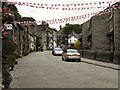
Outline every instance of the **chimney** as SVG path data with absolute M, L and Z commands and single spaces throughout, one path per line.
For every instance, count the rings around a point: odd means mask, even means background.
M 60 24 L 60 29 L 61 31 L 62 27 Z

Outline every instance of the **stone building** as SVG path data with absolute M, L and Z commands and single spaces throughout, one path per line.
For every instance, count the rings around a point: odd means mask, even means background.
M 36 31 L 38 36 L 41 38 L 41 41 L 40 41 L 42 45 L 44 50 L 46 50 L 49 46 L 53 47 L 54 40 L 57 41 L 55 35 L 56 37 L 57 30 L 53 29 L 55 28 L 50 28 L 48 24 L 44 22 L 42 22 L 42 24 L 37 26 L 36 29 L 37 27 L 37 31 Z
M 116 3 L 110 7 L 107 8 L 106 11 L 110 11 L 107 9 L 113 10 L 112 12 L 106 14 L 102 14 L 99 16 L 94 16 L 88 21 L 83 24 L 82 35 L 82 39 L 83 47 L 92 47 L 90 48 L 82 48 L 84 49 L 83 56 L 84 57 L 90 58 L 93 59 L 105 61 L 109 62 L 120 63 L 120 58 L 119 60 L 120 56 L 120 27 L 119 29 L 120 25 L 120 9 L 118 9 L 118 8 L 120 5 L 120 3 Z M 114 10 L 113 7 L 113 6 L 117 8 L 117 9 Z M 91 44 L 91 46 L 89 46 L 89 41 Z

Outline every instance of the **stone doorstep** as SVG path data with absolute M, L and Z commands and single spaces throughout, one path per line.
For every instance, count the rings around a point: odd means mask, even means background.
M 100 66 L 109 68 L 117 70 L 120 70 L 120 65 L 118 65 L 111 63 L 103 62 L 90 59 L 84 58 L 82 59 L 81 60 L 81 61 L 91 64 L 97 65 Z

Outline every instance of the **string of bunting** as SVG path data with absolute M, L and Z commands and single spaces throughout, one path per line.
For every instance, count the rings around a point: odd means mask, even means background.
M 29 25 L 38 23 L 42 23 L 43 21 L 49 24 L 57 24 L 67 22 L 78 20 L 89 18 L 93 16 L 100 16 L 104 14 L 113 13 L 113 10 L 120 9 L 120 5 L 119 7 L 109 8 L 111 9 L 106 10 L 93 13 L 90 13 L 82 15 L 69 17 L 65 18 L 57 19 L 48 20 L 34 21 L 33 22 L 31 21 L 17 22 L 17 23 L 25 25 Z
M 116 1 L 116 0 L 113 1 L 108 1 L 104 2 L 106 1 L 100 2 L 96 2 L 91 3 L 87 4 L 89 3 L 74 4 L 51 4 L 51 5 L 52 6 L 48 7 L 50 5 L 47 4 L 34 3 L 22 2 L 9 2 L 9 1 L 6 3 L 11 4 L 18 4 L 19 6 L 23 6 L 24 5 L 36 8 L 41 8 L 44 9 L 42 8 L 51 9 L 57 10 L 61 8 L 57 6 L 62 6 L 62 8 L 60 9 L 65 10 L 70 10 L 68 11 L 73 10 L 83 10 L 96 9 L 104 9 L 109 7 L 110 6 L 99 6 L 95 7 L 96 5 L 98 3 L 101 5 L 101 4 L 106 3 L 112 3 Z M 89 5 L 95 5 L 95 6 L 90 7 L 87 6 Z M 70 5 L 73 5 L 75 7 L 70 7 Z M 86 5 L 87 7 L 82 7 L 84 6 Z M 6 8 L 3 8 L 4 11 Z M 1 13 L 3 11 L 1 10 L 0 10 Z M 77 7 L 78 5 L 79 7 Z M 83 6 L 81 7 L 79 6 Z M 119 1 L 120 3 L 120 0 Z
M 15 4 L 16 6 L 16 4 L 20 6 L 29 6 L 35 8 L 40 8 L 53 9 L 57 10 L 60 9 L 61 6 L 62 10 L 83 10 L 88 9 L 99 8 L 103 8 L 104 10 L 105 6 L 101 7 L 103 6 L 95 7 L 83 7 L 83 6 L 94 5 L 96 6 L 97 4 L 101 5 L 104 4 L 108 4 L 118 1 L 116 0 L 113 1 L 108 1 L 96 2 L 84 3 L 70 4 L 50 4 L 36 3 L 22 2 L 9 2 L 9 1 L 6 3 L 11 4 Z

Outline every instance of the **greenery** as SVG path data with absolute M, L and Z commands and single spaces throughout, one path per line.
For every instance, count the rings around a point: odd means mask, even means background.
M 10 75 L 9 71 L 6 70 L 2 72 L 2 80 L 3 78 L 2 84 L 7 85 L 5 84 L 9 85 L 11 83 L 12 79 L 11 75 Z
M 2 35 L 3 37 L 2 42 L 2 66 L 3 70 L 2 74 L 3 74 L 2 78 L 3 78 L 2 82 L 4 85 L 7 84 L 9 85 L 11 83 L 12 79 L 12 78 L 9 72 L 9 70 L 10 66 L 12 70 L 15 64 L 15 54 L 17 47 L 17 45 L 11 40 L 9 36 L 4 34 L 3 32 Z
M 74 44 L 73 48 L 74 47 L 79 50 L 81 47 L 82 49 L 82 46 L 79 40 Z
M 10 40 L 9 37 L 9 36 L 3 34 L 2 45 L 2 55 L 3 59 L 6 55 L 14 55 L 15 52 L 17 48 L 17 45 Z
M 29 54 L 31 52 L 29 50 L 25 50 L 24 52 L 23 50 L 23 55 L 25 56 Z
M 69 34 L 73 31 L 74 31 L 79 34 L 80 33 L 82 32 L 82 25 L 76 24 L 66 24 L 66 26 L 61 30 L 63 30 L 63 34 Z
M 18 12 L 18 10 L 14 4 L 10 4 L 6 7 L 10 8 L 11 14 L 12 12 L 15 16 L 15 20 L 22 21 L 23 21 L 22 17 L 21 16 Z

